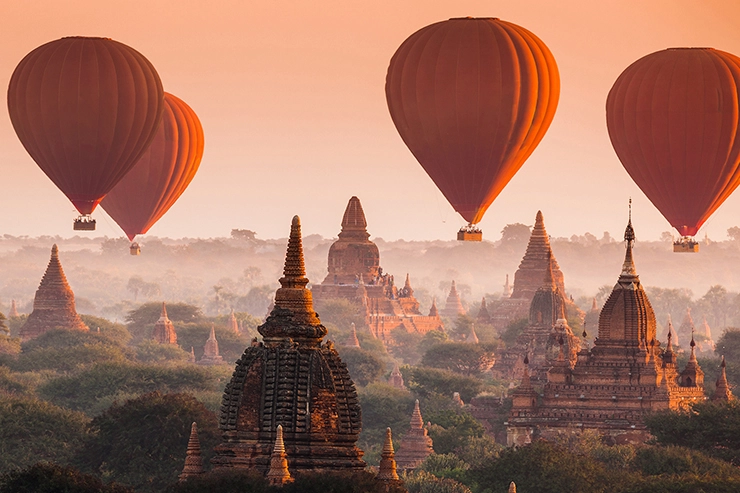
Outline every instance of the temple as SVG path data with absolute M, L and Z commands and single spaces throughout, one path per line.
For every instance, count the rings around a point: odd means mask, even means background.
M 445 305 L 441 313 L 442 316 L 453 321 L 458 317 L 467 314 L 462 304 L 461 299 L 457 290 L 455 281 L 453 279 Z
M 400 390 L 406 390 L 404 379 L 397 362 L 395 362 L 394 367 L 390 375 L 388 380 L 388 384 Z
M 395 460 L 395 455 L 392 440 L 392 433 L 391 428 L 387 428 L 377 475 L 375 479 L 385 482 L 399 482 L 399 477 L 397 473 L 397 464 Z
M 276 292 L 274 306 L 266 320 L 258 329 L 263 338 L 263 343 L 255 341 L 244 351 L 224 392 L 220 420 L 223 442 L 215 448 L 216 456 L 211 460 L 215 468 L 257 469 L 264 474 L 269 470 L 278 425 L 282 426 L 285 453 L 291 472 L 312 471 L 359 471 L 364 469 L 363 453 L 356 445 L 361 428 L 361 415 L 355 387 L 346 368 L 331 342 L 321 343 L 327 332 L 314 310 L 311 292 L 307 288 L 299 217 L 294 216 L 292 223 L 281 286 Z
M 9 312 L 8 317 L 19 317 L 20 315 L 17 309 L 16 303 L 14 299 L 12 300 L 11 301 L 11 307 Z
M 536 292 L 541 286 L 548 267 L 552 270 L 553 282 L 560 292 L 565 296 L 564 277 L 552 252 L 548 234 L 545 229 L 542 212 L 538 211 L 536 217 L 535 224 L 530 236 L 525 254 L 515 274 L 513 288 L 510 296 L 504 297 L 496 308 L 491 314 L 492 323 L 499 329 L 504 329 L 509 322 L 527 317 L 531 302 Z
M 51 250 L 51 257 L 44 275 L 36 292 L 33 304 L 33 310 L 19 330 L 19 336 L 23 342 L 37 337 L 51 330 L 60 329 L 89 331 L 89 330 L 76 311 L 74 294 L 68 283 L 60 262 L 58 254 L 58 248 L 55 243 Z
M 384 273 L 380 263 L 380 255 L 377 246 L 370 240 L 365 215 L 359 199 L 353 196 L 349 201 L 342 220 L 341 230 L 337 239 L 330 248 L 328 256 L 328 274 L 322 283 L 312 286 L 312 294 L 319 308 L 322 302 L 334 299 L 345 299 L 361 307 L 365 315 L 365 322 L 373 336 L 386 343 L 392 343 L 392 331 L 401 327 L 408 332 L 423 334 L 432 330 L 444 328 L 441 318 L 436 315 L 423 316 L 407 273 L 403 288 L 396 286 L 394 276 Z
M 231 309 L 229 321 L 229 326 L 232 332 L 236 334 L 240 334 L 240 327 L 235 315 L 234 309 Z
M 402 437 L 400 446 L 395 458 L 398 468 L 409 471 L 415 469 L 419 465 L 430 455 L 434 453 L 432 440 L 427 434 L 427 430 L 424 426 L 423 419 L 420 411 L 418 398 L 415 403 L 415 405 L 411 418 L 409 431 Z
M 152 335 L 153 340 L 161 344 L 177 344 L 177 337 L 174 326 L 170 319 L 168 317 L 166 309 L 166 305 L 163 301 L 160 317 L 155 324 Z
M 538 438 L 551 438 L 560 433 L 595 429 L 613 443 L 641 443 L 650 437 L 642 419 L 645 414 L 653 411 L 685 408 L 691 403 L 704 400 L 703 374 L 696 360 L 693 344 L 690 359 L 683 371 L 679 373 L 670 338 L 664 350 L 656 337 L 656 323 L 653 309 L 642 286 L 633 261 L 634 232 L 630 220 L 625 232 L 626 253 L 621 273 L 600 314 L 597 338 L 592 349 L 580 348 L 575 365 L 571 368 L 564 339 L 559 341 L 558 358 L 548 372 L 548 380 L 542 390 L 542 395 L 535 391 L 526 364 L 521 386 L 512 393 L 513 406 L 507 424 L 508 445 L 522 445 Z
M 546 382 L 548 371 L 558 358 L 561 346 L 564 352 L 563 356 L 570 368 L 574 367 L 581 342 L 568 325 L 566 313 L 566 299 L 555 281 L 551 262 L 547 262 L 544 279 L 534 295 L 530 304 L 528 323 L 511 348 L 505 350 L 497 360 L 493 370 L 501 378 L 512 379 L 521 377 L 522 366 L 519 361 L 526 355 L 529 361 L 530 376 L 537 382 Z
M 199 365 L 210 366 L 224 363 L 222 355 L 220 357 L 218 343 L 215 334 L 215 326 L 212 324 L 209 337 L 204 347 L 204 354 L 198 362 Z
M 194 421 L 191 426 L 191 431 L 186 453 L 186 457 L 184 467 L 179 477 L 180 482 L 186 481 L 188 478 L 202 475 L 204 472 L 203 461 L 201 453 L 201 448 L 197 430 L 197 425 Z

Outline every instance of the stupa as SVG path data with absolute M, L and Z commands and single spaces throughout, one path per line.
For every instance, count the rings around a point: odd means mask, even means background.
M 397 462 L 396 464 L 392 440 L 392 433 L 391 428 L 387 428 L 377 475 L 375 479 L 385 482 L 399 482 L 399 477 L 397 473 Z
M 219 353 L 218 343 L 215 334 L 215 326 L 212 324 L 209 337 L 204 347 L 204 354 L 198 362 L 199 365 L 209 366 L 221 364 L 223 363 L 223 357 Z
M 457 319 L 458 316 L 467 314 L 462 304 L 461 299 L 457 290 L 455 280 L 452 280 L 450 290 L 447 297 L 445 305 L 441 313 L 442 316 L 453 321 Z
M 432 440 L 427 434 L 427 430 L 424 426 L 423 419 L 420 411 L 418 398 L 415 403 L 410 423 L 410 429 L 403 437 L 398 452 L 395 453 L 396 464 L 399 469 L 409 471 L 414 469 L 426 459 L 430 455 L 434 453 Z
M 306 287 L 309 281 L 305 274 L 300 222 L 296 215 L 292 222 L 281 286 L 276 292 L 274 306 L 266 320 L 258 329 L 263 338 L 263 343 L 255 343 L 245 350 L 224 392 L 221 410 L 220 425 L 224 442 L 215 448 L 214 468 L 256 469 L 265 474 L 268 470 L 278 425 L 282 426 L 285 451 L 290 469 L 294 474 L 303 471 L 360 471 L 366 466 L 356 445 L 361 428 L 361 415 L 355 387 L 344 364 L 330 341 L 321 343 L 327 332 L 314 310 L 311 292 Z
M 353 322 L 350 327 L 350 332 L 348 337 L 344 345 L 348 347 L 353 347 L 360 348 L 359 340 L 357 336 L 355 323 Z
M 276 436 L 270 463 L 270 467 L 266 475 L 269 484 L 275 486 L 280 486 L 293 481 L 289 471 L 285 450 L 283 436 L 282 425 L 277 425 Z
M 174 326 L 170 319 L 168 317 L 166 309 L 166 305 L 163 301 L 162 306 L 161 315 L 155 324 L 152 335 L 153 340 L 162 344 L 177 344 L 177 337 Z
M 33 305 L 33 310 L 24 324 L 19 328 L 19 337 L 24 341 L 40 336 L 50 330 L 57 329 L 79 330 L 88 331 L 88 328 L 76 312 L 74 294 L 68 283 L 59 260 L 58 248 L 55 243 L 51 250 L 51 257 L 44 275 L 36 292 Z
M 344 214 L 340 232 L 337 239 L 330 248 L 328 256 L 328 274 L 322 283 L 312 286 L 312 294 L 318 306 L 323 302 L 334 299 L 345 299 L 357 305 L 365 313 L 365 322 L 373 336 L 385 342 L 392 342 L 391 332 L 398 328 L 404 328 L 407 332 L 423 334 L 431 330 L 444 328 L 441 319 L 437 316 L 422 316 L 408 273 L 403 288 L 396 287 L 394 276 L 384 272 L 380 264 L 380 255 L 377 245 L 370 240 L 365 215 L 359 199 L 354 196 L 350 199 Z
M 541 286 L 549 263 L 552 271 L 553 282 L 560 292 L 565 296 L 564 277 L 553 254 L 548 235 L 546 231 L 542 212 L 538 211 L 536 215 L 535 224 L 531 233 L 525 253 L 515 274 L 512 292 L 508 298 L 504 297 L 493 312 L 491 313 L 492 321 L 499 329 L 503 329 L 511 321 L 527 317 L 530 305 L 535 293 Z
M 594 428 L 614 443 L 641 443 L 650 437 L 642 419 L 646 413 L 668 409 L 684 409 L 692 402 L 704 401 L 703 376 L 693 353 L 685 370 L 679 374 L 670 340 L 664 351 L 657 339 L 655 315 L 638 276 L 633 259 L 634 232 L 630 220 L 625 232 L 626 253 L 621 273 L 615 286 L 600 313 L 598 335 L 591 350 L 579 350 L 574 368 L 567 367 L 564 356 L 551 368 L 540 398 L 533 389 L 527 371 L 521 385 L 513 394 L 513 403 L 507 427 L 509 445 L 522 445 L 540 437 L 547 439 L 563 433 Z
M 181 482 L 186 480 L 191 477 L 198 476 L 204 473 L 203 460 L 202 460 L 200 443 L 198 435 L 196 422 L 193 422 L 191 426 L 191 431 L 186 453 L 185 465 L 182 472 L 179 476 L 179 481 Z
M 231 309 L 229 321 L 229 326 L 231 330 L 232 331 L 236 334 L 239 334 L 240 332 L 239 324 L 236 318 L 235 314 L 234 309 Z
M 406 388 L 403 377 L 397 362 L 395 362 L 394 367 L 389 377 L 388 382 L 391 386 L 401 390 L 405 390 Z
M 11 306 L 8 317 L 16 317 L 20 316 L 19 312 L 18 312 L 15 300 L 11 300 Z
M 477 323 L 484 324 L 488 324 L 491 322 L 491 318 L 487 308 L 486 300 L 484 296 L 481 301 L 480 308 L 478 314 L 476 318 Z
M 734 400 L 734 397 L 730 389 L 729 385 L 727 381 L 726 370 L 726 363 L 723 355 L 720 367 L 720 374 L 716 382 L 716 386 L 715 391 L 710 399 L 715 402 L 720 401 L 727 401 Z

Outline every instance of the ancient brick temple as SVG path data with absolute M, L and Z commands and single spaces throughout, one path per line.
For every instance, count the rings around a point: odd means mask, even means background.
M 346 299 L 362 307 L 365 313 L 365 321 L 374 336 L 385 342 L 392 342 L 391 332 L 398 327 L 409 331 L 423 334 L 431 330 L 443 329 L 442 320 L 436 315 L 422 316 L 408 274 L 402 288 L 397 287 L 393 276 L 383 272 L 380 266 L 380 255 L 377 246 L 370 240 L 365 215 L 359 199 L 353 196 L 349 201 L 343 217 L 341 229 L 337 239 L 330 248 L 328 256 L 328 274 L 322 283 L 311 287 L 313 296 L 317 303 L 333 299 Z
M 453 280 L 447 297 L 445 305 L 441 313 L 442 316 L 453 321 L 459 316 L 467 314 L 462 304 L 461 299 L 457 290 L 455 281 Z
M 225 389 L 221 408 L 220 425 L 224 442 L 215 448 L 216 456 L 211 460 L 215 468 L 257 469 L 263 473 L 268 471 L 278 424 L 282 426 L 285 453 L 291 471 L 358 471 L 364 468 L 363 453 L 356 446 L 361 428 L 361 415 L 355 388 L 345 365 L 330 342 L 321 344 L 327 332 L 314 310 L 311 292 L 307 288 L 299 218 L 295 216 L 292 223 L 283 276 L 275 296 L 274 307 L 264 323 L 257 328 L 264 340 L 247 348 L 238 362 L 232 377 Z
M 173 324 L 168 317 L 165 303 L 163 302 L 160 316 L 155 324 L 152 335 L 153 340 L 162 344 L 177 344 L 177 335 Z
M 670 339 L 664 350 L 657 339 L 655 315 L 637 274 L 633 260 L 634 232 L 630 221 L 625 232 L 626 252 L 624 263 L 618 280 L 600 313 L 597 338 L 592 349 L 583 348 L 578 352 L 576 365 L 571 369 L 564 351 L 559 351 L 558 359 L 549 371 L 548 378 L 541 395 L 534 389 L 527 370 L 518 389 L 512 393 L 513 405 L 507 425 L 509 445 L 521 445 L 539 437 L 548 438 L 562 432 L 596 429 L 617 443 L 638 443 L 650 437 L 643 422 L 643 415 L 652 411 L 683 408 L 693 402 L 704 400 L 703 374 L 696 360 L 692 344 L 691 357 L 685 369 L 679 373 Z
M 556 283 L 553 274 L 552 264 L 548 262 L 543 282 L 534 295 L 530 304 L 528 323 L 511 348 L 509 348 L 498 358 L 493 370 L 500 378 L 520 378 L 523 367 L 521 363 L 525 355 L 528 357 L 530 376 L 537 382 L 546 382 L 548 370 L 556 362 L 562 347 L 566 362 L 571 369 L 575 364 L 581 341 L 572 331 L 567 322 L 565 297 Z
M 410 423 L 410 429 L 402 438 L 400 447 L 395 457 L 398 468 L 404 470 L 413 470 L 425 460 L 430 455 L 434 453 L 432 439 L 427 434 L 427 429 L 425 428 L 419 406 L 419 401 L 416 400 Z
M 510 296 L 501 300 L 500 304 L 491 312 L 492 323 L 502 329 L 511 321 L 527 317 L 530 305 L 535 293 L 541 287 L 549 263 L 552 270 L 552 276 L 555 284 L 561 293 L 565 296 L 564 277 L 552 252 L 548 234 L 546 233 L 542 212 L 538 211 L 525 254 L 515 274 L 513 288 Z
M 223 364 L 223 357 L 219 353 L 218 341 L 217 341 L 215 333 L 215 326 L 212 324 L 209 336 L 204 347 L 204 354 L 198 362 L 199 365 L 209 366 Z
M 55 243 L 51 250 L 51 257 L 45 273 L 36 292 L 33 305 L 33 310 L 19 330 L 20 339 L 25 341 L 39 336 L 50 330 L 57 329 L 68 329 L 88 331 L 88 328 L 76 312 L 74 294 L 68 283 L 60 262 L 58 254 L 58 248 Z

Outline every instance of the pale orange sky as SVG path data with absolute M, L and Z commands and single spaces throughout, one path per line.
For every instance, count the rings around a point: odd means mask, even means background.
M 561 99 L 553 123 L 540 145 L 488 211 L 481 225 L 486 239 L 497 240 L 505 223 L 521 222 L 532 225 L 537 209 L 544 211 L 548 232 L 554 236 L 609 232 L 620 237 L 625 225 L 627 197 L 634 199 L 634 220 L 638 238 L 654 240 L 671 228 L 628 177 L 612 149 L 605 126 L 604 101 L 614 81 L 631 62 L 651 52 L 674 46 L 708 46 L 740 55 L 740 2 L 733 0 L 633 0 L 487 1 L 377 0 L 372 2 L 256 0 L 204 2 L 200 0 L 72 1 L 42 0 L 25 2 L 3 2 L 0 38 L 0 84 L 4 91 L 14 68 L 25 54 L 41 44 L 68 35 L 107 36 L 138 49 L 156 66 L 166 90 L 183 99 L 199 114 L 206 136 L 205 155 L 198 175 L 176 205 L 149 232 L 154 235 L 176 237 L 227 236 L 232 228 L 253 229 L 260 238 L 286 237 L 292 215 L 300 214 L 305 234 L 336 236 L 346 202 L 352 194 L 360 197 L 368 217 L 370 234 L 387 239 L 451 239 L 463 223 L 401 141 L 389 116 L 383 92 L 388 61 L 404 39 L 423 26 L 452 17 L 475 16 L 498 17 L 529 29 L 546 43 L 557 60 L 561 77 Z M 0 166 L 2 170 L 0 234 L 71 236 L 75 209 L 30 159 L 13 132 L 3 98 L 0 125 Z M 740 225 L 740 197 L 737 191 L 712 217 L 698 235 L 723 240 L 729 226 Z M 97 208 L 98 235 L 123 236 L 117 226 Z

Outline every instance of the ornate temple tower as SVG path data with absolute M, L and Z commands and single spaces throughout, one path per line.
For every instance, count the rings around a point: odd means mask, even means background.
M 18 312 L 15 300 L 11 300 L 11 307 L 9 312 L 8 317 L 16 317 L 20 316 L 19 312 Z
M 457 317 L 466 313 L 457 290 L 455 281 L 453 279 L 451 286 L 444 308 L 441 314 L 442 316 L 452 320 L 458 319 Z
M 366 219 L 359 199 L 354 195 L 349 201 L 344 214 L 338 240 L 330 246 L 328 261 L 328 274 L 322 284 L 357 284 L 362 276 L 364 282 L 369 282 L 379 276 L 380 253 L 377 246 L 369 238 Z
M 314 311 L 311 292 L 307 289 L 299 218 L 295 216 L 292 223 L 281 286 L 276 292 L 274 306 L 265 323 L 258 327 L 264 343 L 256 343 L 246 349 L 224 391 L 220 422 L 224 442 L 215 448 L 216 455 L 212 461 L 216 468 L 254 468 L 264 473 L 268 470 L 278 424 L 282 426 L 285 452 L 291 471 L 360 471 L 366 466 L 356 445 L 361 428 L 361 416 L 355 388 L 346 367 L 330 341 L 322 344 L 327 331 Z
M 579 351 L 575 365 L 572 369 L 567 366 L 563 357 L 551 368 L 549 381 L 544 385 L 541 399 L 517 399 L 508 420 L 508 441 L 510 445 L 522 445 L 537 437 L 550 438 L 569 430 L 595 429 L 618 443 L 635 443 L 645 441 L 649 436 L 642 418 L 647 413 L 660 410 L 686 408 L 690 403 L 704 400 L 703 375 L 693 354 L 685 370 L 679 374 L 670 341 L 664 351 L 657 340 L 655 315 L 638 276 L 633 259 L 634 232 L 630 220 L 625 232 L 626 253 L 620 276 L 600 313 L 598 336 L 592 349 Z M 531 385 L 528 377 L 521 387 L 523 397 Z
M 76 312 L 74 295 L 68 283 L 59 260 L 58 248 L 55 243 L 51 250 L 51 257 L 45 273 L 36 292 L 33 305 L 33 310 L 24 324 L 19 330 L 19 334 L 22 341 L 32 339 L 50 330 L 57 329 L 89 330 Z
M 185 464 L 182 472 L 179 476 L 179 481 L 181 482 L 185 481 L 189 478 L 199 476 L 204 473 L 203 461 L 201 453 L 201 448 L 197 430 L 197 425 L 194 421 L 191 426 L 191 432 L 187 448 L 186 455 Z
M 432 439 L 427 434 L 420 411 L 418 398 L 415 404 L 410 423 L 410 429 L 403 437 L 398 452 L 394 455 L 398 468 L 404 470 L 413 470 L 420 464 L 430 455 L 434 453 Z
M 476 319 L 477 323 L 486 324 L 490 323 L 491 319 L 490 315 L 487 308 L 486 301 L 484 296 L 481 301 L 480 308 Z
M 168 317 L 166 309 L 166 305 L 163 301 L 162 306 L 161 315 L 155 324 L 152 335 L 153 340 L 161 344 L 177 344 L 177 337 L 174 326 L 170 319 Z
M 229 324 L 230 329 L 236 334 L 239 334 L 240 332 L 239 324 L 236 318 L 235 313 L 233 308 L 232 308 L 230 313 Z

